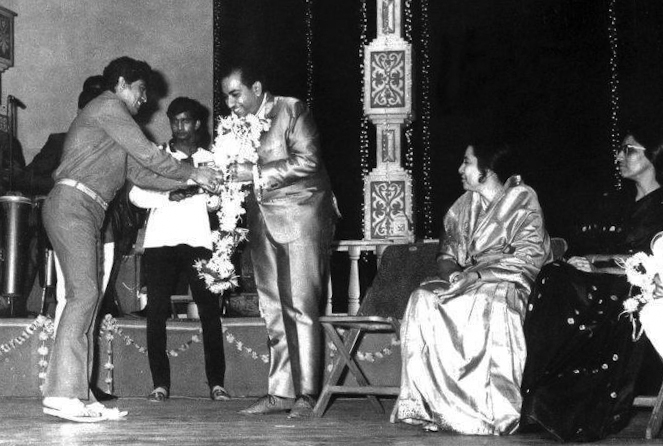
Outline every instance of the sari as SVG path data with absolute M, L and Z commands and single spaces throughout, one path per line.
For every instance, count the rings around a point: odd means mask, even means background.
M 633 327 L 630 318 L 622 316 L 624 300 L 628 297 L 630 286 L 624 276 L 580 271 L 564 262 L 553 262 L 541 270 L 529 300 L 525 329 L 528 357 L 524 373 L 522 389 L 523 396 L 522 425 L 528 429 L 538 426 L 546 430 L 559 441 L 595 441 L 617 432 L 626 426 L 631 416 L 639 370 L 649 347 L 645 336 L 633 341 Z M 663 187 L 626 206 L 621 200 L 609 224 L 600 222 L 592 227 L 584 225 L 583 230 L 590 232 L 588 246 L 598 241 L 610 239 L 612 244 L 600 243 L 606 252 L 630 254 L 639 251 L 649 251 L 650 238 L 663 229 Z M 596 227 L 610 230 L 596 231 Z
M 452 206 L 445 217 L 438 256 L 453 259 L 466 271 L 479 273 L 481 278 L 461 294 L 441 299 L 432 291 L 442 283 L 433 281 L 412 292 L 404 317 L 401 334 L 402 368 L 401 390 L 394 411 L 395 420 L 413 424 L 433 423 L 442 429 L 467 434 L 510 434 L 517 428 L 521 407 L 520 385 L 526 354 L 523 325 L 530 288 L 540 268 L 551 256 L 549 239 L 536 193 L 521 182 L 519 177 L 513 177 L 507 181 L 503 195 L 495 198 L 484 210 L 480 194 L 466 191 Z

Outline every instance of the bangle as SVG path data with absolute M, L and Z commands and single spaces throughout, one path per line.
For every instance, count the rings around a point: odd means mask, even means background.
M 458 271 L 451 273 L 449 276 L 449 282 L 452 284 L 459 280 L 461 275 L 462 275 L 462 272 L 459 272 Z

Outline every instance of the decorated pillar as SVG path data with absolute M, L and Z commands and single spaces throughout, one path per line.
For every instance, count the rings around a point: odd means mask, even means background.
M 410 44 L 402 38 L 402 0 L 377 0 L 377 37 L 364 48 L 364 113 L 376 127 L 376 167 L 364 177 L 364 238 L 368 240 L 391 240 L 403 242 L 409 242 L 414 240 L 412 179 L 410 174 L 401 165 L 401 150 L 405 123 L 413 118 L 412 101 L 412 49 Z

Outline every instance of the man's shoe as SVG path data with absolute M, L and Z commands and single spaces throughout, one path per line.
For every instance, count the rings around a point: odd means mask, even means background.
M 316 400 L 311 396 L 308 395 L 304 395 L 298 398 L 297 398 L 288 416 L 289 419 L 298 418 L 310 418 L 314 416 L 313 410 L 316 404 Z
M 210 398 L 214 401 L 227 401 L 231 399 L 231 395 L 227 392 L 225 388 L 219 385 L 214 385 L 210 391 Z
M 156 387 L 147 397 L 147 399 L 151 402 L 163 402 L 169 398 L 169 390 L 164 387 Z
M 238 412 L 244 415 L 260 415 L 274 413 L 285 412 L 293 408 L 294 399 L 288 398 L 283 398 L 269 394 L 262 397 L 249 407 Z

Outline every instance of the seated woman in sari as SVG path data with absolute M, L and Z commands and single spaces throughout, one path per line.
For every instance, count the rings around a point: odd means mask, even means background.
M 572 257 L 566 262 L 555 262 L 543 268 L 530 297 L 525 327 L 528 357 L 523 379 L 523 395 L 522 426 L 540 425 L 561 441 L 590 441 L 602 438 L 621 429 L 627 424 L 634 397 L 634 388 L 646 344 L 644 337 L 636 342 L 632 339 L 633 329 L 630 319 L 622 315 L 623 301 L 629 295 L 629 284 L 624 276 L 613 274 L 615 269 L 600 271 L 584 257 Z M 663 172 L 663 134 L 658 121 L 654 129 L 634 128 L 624 140 L 617 158 L 621 176 L 635 183 L 635 192 L 628 203 L 616 201 L 615 217 L 595 226 L 608 228 L 606 234 L 611 243 L 602 243 L 601 250 L 621 254 L 631 254 L 638 251 L 649 251 L 650 238 L 663 229 L 663 190 L 660 186 Z M 595 234 L 589 237 L 598 240 Z
M 465 192 L 452 206 L 446 215 L 437 259 L 439 278 L 425 282 L 411 295 L 404 317 L 401 336 L 402 362 L 401 388 L 392 419 L 423 426 L 425 430 L 434 431 L 441 429 L 467 434 L 510 434 L 517 428 L 520 415 L 520 383 L 526 355 L 522 326 L 531 285 L 542 265 L 550 259 L 550 243 L 536 193 L 515 175 L 505 181 L 508 147 L 476 144 L 468 147 L 459 171 Z

